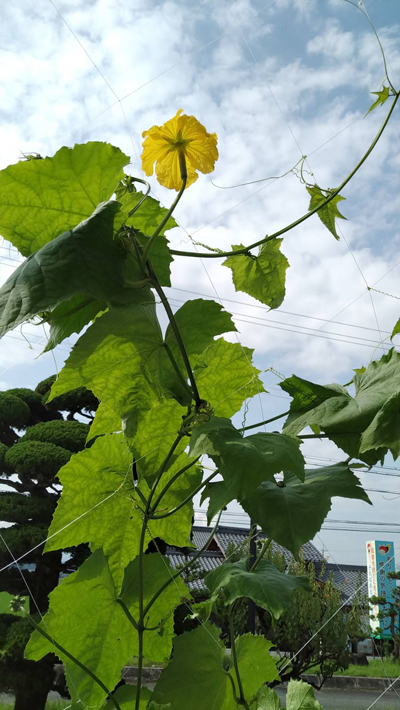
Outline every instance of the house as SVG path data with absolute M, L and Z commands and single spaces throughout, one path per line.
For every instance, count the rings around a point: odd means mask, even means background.
M 324 557 L 312 543 L 309 542 L 302 546 L 302 551 L 305 561 L 314 564 L 317 578 L 324 582 L 332 573 L 335 584 L 342 592 L 343 601 L 349 600 L 350 604 L 358 585 L 363 584 L 363 592 L 367 594 L 367 568 L 359 565 L 338 565 L 327 562 L 323 571 Z M 242 527 L 235 527 L 220 525 L 206 548 L 199 558 L 198 561 L 205 574 L 203 578 L 188 583 L 189 588 L 200 593 L 205 590 L 204 580 L 208 574 L 227 560 L 226 553 L 229 544 L 236 546 L 245 545 L 249 535 L 249 531 Z M 200 550 L 205 546 L 212 532 L 212 527 L 194 525 L 192 539 L 196 549 L 186 554 L 181 550 L 168 547 L 167 553 L 171 566 L 175 569 L 184 564 Z M 293 554 L 273 541 L 272 546 L 273 553 L 279 552 L 284 555 L 288 565 Z M 260 531 L 257 539 L 266 539 L 266 534 Z

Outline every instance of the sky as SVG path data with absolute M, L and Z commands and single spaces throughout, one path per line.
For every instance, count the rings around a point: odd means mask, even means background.
M 308 209 L 308 194 L 295 174 L 246 186 L 220 189 L 286 173 L 306 154 L 306 168 L 322 187 L 336 187 L 350 172 L 370 145 L 384 118 L 387 105 L 364 117 L 384 78 L 382 56 L 372 29 L 360 11 L 344 0 L 135 0 L 70 0 L 63 2 L 21 0 L 2 5 L 0 29 L 0 169 L 18 161 L 22 153 L 35 152 L 51 157 L 61 146 L 95 140 L 108 141 L 132 157 L 127 172 L 143 178 L 140 160 L 142 131 L 164 122 L 180 109 L 197 117 L 209 131 L 218 133 L 219 158 L 213 175 L 202 176 L 186 192 L 175 213 L 180 227 L 168 233 L 173 248 L 195 250 L 192 240 L 227 250 L 231 244 L 251 243 L 295 220 Z M 245 418 L 247 424 L 287 411 L 289 400 L 279 387 L 280 378 L 295 374 L 323 384 L 349 382 L 353 371 L 389 349 L 386 340 L 400 315 L 400 230 L 397 216 L 400 208 L 400 119 L 397 111 L 370 158 L 342 193 L 347 201 L 341 203 L 340 242 L 336 241 L 315 216 L 288 234 L 281 247 L 289 262 L 286 297 L 281 307 L 274 312 L 232 286 L 231 273 L 216 259 L 208 260 L 175 258 L 172 269 L 172 288 L 167 291 L 174 309 L 200 295 L 218 300 L 233 314 L 241 344 L 255 349 L 254 359 L 268 392 L 250 401 Z M 0 345 L 0 388 L 30 386 L 61 369 L 74 340 L 66 341 L 52 353 L 38 357 L 47 339 L 44 330 L 29 324 L 5 336 Z M 400 465 L 388 457 L 383 468 L 359 475 L 366 488 L 397 493 L 370 492 L 373 508 L 361 502 L 334 499 L 329 519 L 363 521 L 378 531 L 381 523 L 399 523 Z M 400 6 L 397 0 L 370 0 L 364 4 L 376 28 L 386 54 L 390 77 L 395 86 L 400 85 Z M 400 535 L 323 530 L 314 542 L 333 562 L 365 564 L 365 539 L 395 540 L 397 559 L 400 564 Z M 331 442 L 315 440 L 304 443 L 303 451 L 311 465 L 328 464 L 345 457 Z M 23 258 L 7 241 L 0 242 L 0 278 L 3 283 Z M 172 194 L 151 178 L 152 194 L 165 205 L 171 204 Z M 246 524 L 238 506 L 232 505 L 222 521 L 227 524 Z M 234 421 L 244 420 L 244 411 Z

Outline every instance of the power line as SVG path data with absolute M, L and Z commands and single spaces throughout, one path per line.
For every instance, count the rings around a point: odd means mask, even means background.
M 244 322 L 253 323 L 253 321 L 246 320 L 249 318 L 255 318 L 259 321 L 263 321 L 263 323 L 258 323 L 255 320 L 253 324 L 259 325 L 268 324 L 268 327 L 273 327 L 275 323 L 279 325 L 286 325 L 292 328 L 300 328 L 306 330 L 310 330 L 314 332 L 318 332 L 318 329 L 314 329 L 307 326 L 301 326 L 301 325 L 263 318 L 259 316 L 250 316 L 246 314 L 238 313 L 234 311 L 230 311 L 230 314 L 236 316 L 246 316 L 246 318 L 237 318 L 235 319 Z M 373 345 L 380 344 L 381 341 L 377 341 L 370 338 L 364 338 L 360 336 L 354 336 L 344 333 L 338 333 L 330 331 L 324 331 L 324 333 L 364 341 L 375 344 Z M 170 301 L 174 301 L 180 303 L 185 303 L 185 301 L 171 297 Z M 365 327 L 366 330 L 370 330 L 369 328 Z M 389 331 L 384 331 L 386 332 L 390 334 Z M 376 331 L 376 329 L 370 329 L 372 330 Z
M 379 332 L 377 328 L 347 323 L 315 316 L 287 311 L 281 308 L 275 309 L 273 311 L 264 305 L 249 303 L 235 299 L 226 298 L 222 296 L 220 300 L 238 304 L 248 307 L 260 309 L 267 313 L 281 313 L 287 315 L 332 323 L 351 328 L 357 328 L 372 331 Z M 183 292 L 202 297 L 213 299 L 213 294 L 206 294 L 187 289 L 174 287 L 170 287 L 171 290 Z M 392 331 L 380 331 L 389 334 Z M 242 316 L 247 314 L 238 314 Z
M 317 337 L 322 339 L 344 343 L 359 346 L 368 347 L 374 350 L 379 349 L 386 351 L 386 347 L 379 341 L 370 341 L 372 344 L 361 342 L 367 339 L 359 338 L 355 336 L 346 336 L 337 338 L 322 334 L 317 331 L 313 332 L 304 332 L 297 330 L 294 328 L 286 328 L 268 323 L 261 323 L 243 318 L 236 318 L 235 321 L 244 322 L 253 325 L 275 329 L 282 331 L 313 337 Z M 175 301 L 179 303 L 183 303 L 185 302 L 175 299 L 170 299 L 170 301 Z M 346 340 L 345 337 L 350 337 L 354 338 L 354 341 Z M 340 336 L 342 334 L 336 334 Z

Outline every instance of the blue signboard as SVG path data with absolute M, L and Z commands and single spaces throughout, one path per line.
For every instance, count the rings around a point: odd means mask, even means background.
M 387 574 L 391 571 L 395 571 L 394 543 L 386 541 L 371 541 L 366 543 L 367 555 L 368 581 L 368 596 L 384 597 L 389 602 L 394 602 L 395 598 L 396 580 L 388 579 Z M 389 606 L 387 605 L 373 605 L 372 612 L 375 618 L 371 622 L 373 634 L 379 638 L 391 638 L 391 633 L 390 629 L 391 623 L 391 618 L 377 618 L 378 612 L 389 611 Z M 398 617 L 395 623 L 397 628 L 399 622 Z M 379 627 L 380 633 L 375 633 Z

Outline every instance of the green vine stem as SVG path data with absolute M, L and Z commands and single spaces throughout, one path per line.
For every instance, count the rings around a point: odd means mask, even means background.
M 125 603 L 121 598 L 117 598 L 116 601 L 121 607 L 123 610 L 126 616 L 136 631 L 139 631 L 139 627 L 137 623 L 132 615 L 129 610 Z
M 364 8 L 357 4 L 351 0 L 344 0 L 346 2 L 354 7 L 362 13 L 369 23 L 375 35 L 377 41 L 379 45 L 382 56 L 385 71 L 385 75 L 390 87 L 395 95 L 396 93 L 394 87 L 390 80 L 388 73 L 387 64 L 385 54 L 382 45 L 375 27 Z
M 273 422 L 281 418 L 282 418 L 290 413 L 290 410 L 287 410 L 287 411 L 275 416 L 260 422 L 240 428 L 239 431 L 244 431 L 259 427 L 266 424 Z
M 201 401 L 194 375 L 190 363 L 181 335 L 169 302 L 153 271 L 152 272 L 152 283 L 163 305 L 168 317 L 172 329 L 181 352 L 190 383 L 193 391 L 192 396 L 198 408 L 202 402 Z
M 186 564 L 177 572 L 170 577 L 155 594 L 145 607 L 144 612 L 144 617 L 146 616 L 151 608 L 155 602 L 165 589 L 179 577 L 183 575 L 186 570 L 190 568 L 197 560 L 208 547 L 214 536 L 219 524 L 222 513 L 222 511 L 220 511 L 215 524 L 210 534 L 202 548 L 192 557 L 190 561 Z
M 176 448 L 183 437 L 183 433 L 179 433 L 175 439 L 168 453 L 158 471 L 149 495 L 144 513 L 139 546 L 139 567 L 138 571 L 139 583 L 139 598 L 138 602 L 139 610 L 139 620 L 137 625 L 138 639 L 138 667 L 137 690 L 135 704 L 135 710 L 139 710 L 141 692 L 143 665 L 143 637 L 145 630 L 144 618 L 147 612 L 144 609 L 143 563 L 145 538 L 151 503 L 157 487 L 166 468 Z
M 177 376 L 183 387 L 189 395 L 191 400 L 193 398 L 193 392 L 184 378 L 173 355 L 168 343 L 164 341 L 163 346 L 174 369 Z
M 267 538 L 264 542 L 260 551 L 249 571 L 254 572 L 267 551 L 271 545 L 272 543 L 272 538 Z
M 233 621 L 233 616 L 231 612 L 229 615 L 229 627 L 230 635 L 231 651 L 234 668 L 238 686 L 239 694 L 239 699 L 238 704 L 242 705 L 246 710 L 249 710 L 249 707 L 245 699 L 242 682 L 241 680 L 237 658 L 236 650 L 235 635 Z
M 140 178 L 134 177 L 132 179 L 133 182 L 138 182 L 145 185 L 146 187 L 146 191 L 143 196 L 140 200 L 133 208 L 128 214 L 128 218 L 129 218 L 139 209 L 146 199 L 150 192 L 151 188 L 150 184 L 146 181 Z
M 160 502 L 166 493 L 176 480 L 184 473 L 199 461 L 200 457 L 200 455 L 184 467 L 179 470 L 166 484 L 164 488 L 156 500 L 152 507 L 151 512 L 152 514 L 156 510 Z
M 107 695 L 107 699 L 111 700 L 116 710 L 121 710 L 121 707 L 111 692 L 97 676 L 86 666 L 82 663 L 57 642 L 48 635 L 34 620 L 29 613 L 22 609 L 26 617 L 37 631 L 63 654 L 95 681 Z
M 164 217 L 154 232 L 151 236 L 143 252 L 143 262 L 146 263 L 148 259 L 153 245 L 156 238 L 162 231 L 164 227 L 167 223 L 170 217 L 175 209 L 181 198 L 185 189 L 187 181 L 187 176 L 183 175 L 182 180 L 182 185 L 180 190 L 176 198 Z
M 158 515 L 151 515 L 148 517 L 154 520 L 158 520 L 163 519 L 169 517 L 174 514 L 192 500 L 195 495 L 210 481 L 218 474 L 218 471 L 215 471 L 209 476 L 198 486 L 188 495 L 184 501 L 183 501 L 173 509 L 164 514 Z
M 213 252 L 190 252 L 171 249 L 170 252 L 174 255 L 197 258 L 219 258 L 244 254 L 248 255 L 250 250 L 268 242 L 286 233 L 299 225 L 323 208 L 336 197 L 339 193 L 349 182 L 361 167 L 369 156 L 381 137 L 390 119 L 400 95 L 400 92 L 394 92 L 394 100 L 390 109 L 381 127 L 367 151 L 351 172 L 336 189 L 332 191 L 326 199 L 319 205 L 306 213 L 290 224 L 271 235 L 248 246 L 237 250 L 217 253 Z

